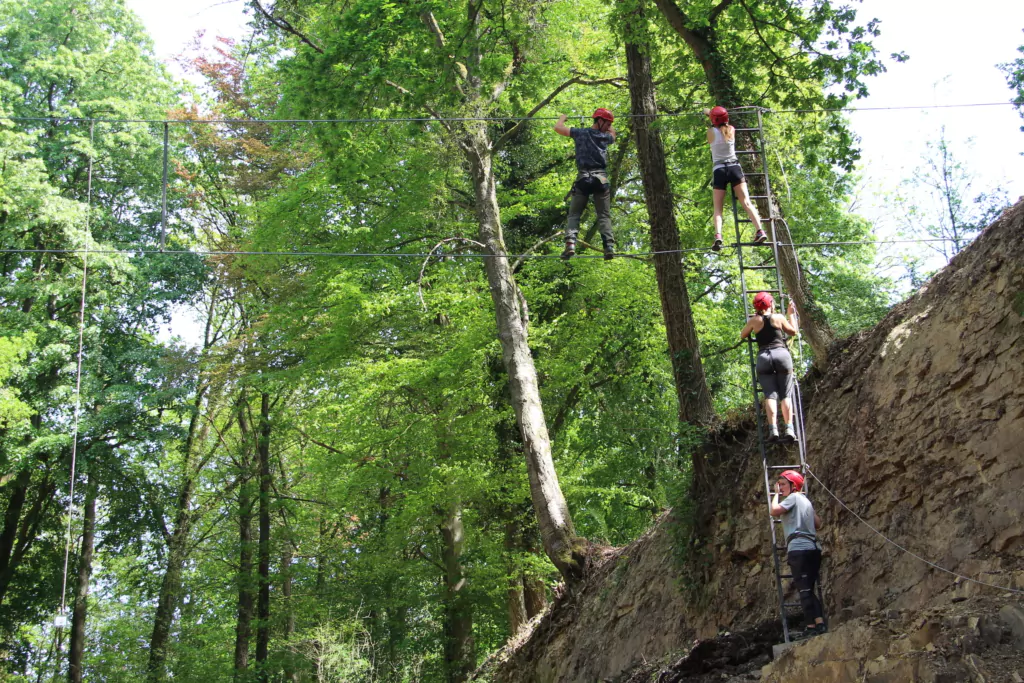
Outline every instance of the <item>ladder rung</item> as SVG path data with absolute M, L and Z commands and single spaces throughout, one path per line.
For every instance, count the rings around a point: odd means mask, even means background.
M 767 199 L 770 197 L 767 195 L 749 195 L 750 200 L 751 199 Z
M 781 579 L 792 579 L 794 575 L 790 574 L 780 574 L 777 576 Z
M 761 154 L 761 150 L 740 150 L 733 152 L 737 155 L 748 155 Z
M 800 607 L 802 603 L 798 602 L 793 602 L 789 603 L 783 603 L 783 607 Z
M 744 266 L 743 269 L 746 270 L 767 270 L 778 269 L 778 265 L 766 265 L 764 266 Z
M 802 467 L 799 465 L 779 465 L 775 466 L 768 466 L 768 469 L 798 470 Z
M 744 175 L 749 176 L 762 176 L 766 175 L 765 173 L 761 172 L 750 172 L 744 171 Z
M 754 128 L 734 128 L 735 132 L 745 132 L 760 131 L 761 129 L 756 127 Z

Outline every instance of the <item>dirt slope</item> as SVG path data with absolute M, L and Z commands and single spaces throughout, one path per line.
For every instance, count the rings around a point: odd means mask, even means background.
M 914 297 L 895 307 L 877 327 L 838 344 L 830 367 L 808 388 L 807 433 L 811 468 L 840 499 L 891 539 L 948 569 L 992 583 L 1024 590 L 1024 200 L 1008 211 Z M 682 572 L 670 515 L 630 546 L 603 554 L 586 585 L 558 602 L 532 629 L 482 667 L 480 678 L 511 682 L 641 680 L 690 651 L 697 642 L 727 631 L 761 633 L 754 626 L 774 616 L 775 604 L 760 467 L 747 436 L 740 432 L 718 434 L 720 480 L 738 484 L 722 494 L 708 541 L 692 553 L 700 559 Z M 950 636 L 964 659 L 955 671 L 981 670 L 985 663 L 958 643 L 979 639 L 979 616 L 965 626 L 954 614 L 966 597 L 991 611 L 1022 596 L 977 586 L 932 568 L 884 542 L 812 484 L 811 495 L 825 522 L 827 601 L 835 633 L 793 651 L 763 672 L 767 680 L 796 680 L 802 653 L 817 647 L 812 668 L 821 665 L 829 642 L 852 681 L 867 677 L 869 663 L 851 642 L 873 642 L 872 657 L 886 657 L 879 643 L 908 639 L 882 623 L 884 615 L 937 638 L 949 622 L 962 631 Z M 1013 614 L 984 642 L 1014 653 Z M 947 680 L 916 665 L 912 673 L 884 680 Z M 933 660 L 943 645 L 919 636 L 914 647 L 925 648 Z M 900 645 L 894 652 L 904 666 L 913 647 Z M 778 452 L 778 465 L 787 462 L 787 453 Z M 666 675 L 661 680 L 692 680 Z

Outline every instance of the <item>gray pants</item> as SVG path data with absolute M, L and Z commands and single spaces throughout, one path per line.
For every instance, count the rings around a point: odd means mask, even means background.
M 605 246 L 615 246 L 611 225 L 610 196 L 609 185 L 594 176 L 580 176 L 572 187 L 565 238 L 567 242 L 576 242 L 579 233 L 581 216 L 587 205 L 589 199 L 592 195 L 597 219 L 597 226 Z
M 760 350 L 756 360 L 756 370 L 765 398 L 776 400 L 788 398 L 792 392 L 793 380 L 793 363 L 789 350 L 776 348 Z

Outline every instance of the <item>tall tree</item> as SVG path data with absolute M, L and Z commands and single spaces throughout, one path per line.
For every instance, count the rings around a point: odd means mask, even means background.
M 664 147 L 657 123 L 657 107 L 649 54 L 654 45 L 650 39 L 643 5 L 641 1 L 633 11 L 624 13 L 625 48 L 634 121 L 633 126 L 649 219 L 655 266 L 672 363 L 681 422 L 710 423 L 714 412 L 701 361 L 698 341 L 680 256 L 680 240 L 675 218 L 675 204 L 667 170 Z M 696 476 L 703 477 L 703 465 L 698 455 L 694 463 Z

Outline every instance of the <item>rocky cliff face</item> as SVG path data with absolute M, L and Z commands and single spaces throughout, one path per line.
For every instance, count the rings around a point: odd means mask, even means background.
M 903 547 L 958 574 L 1020 591 L 1024 588 L 1024 205 L 1022 201 L 1005 214 L 914 297 L 895 307 L 877 327 L 838 344 L 829 367 L 805 388 L 808 462 L 821 481 L 869 524 Z M 662 670 L 661 680 L 704 680 L 679 673 L 700 649 L 695 644 L 727 632 L 764 633 L 754 627 L 776 615 L 761 468 L 748 434 L 739 431 L 717 434 L 719 480 L 737 483 L 722 494 L 709 534 L 698 549 L 676 548 L 670 514 L 637 542 L 598 557 L 587 583 L 559 601 L 530 631 L 486 665 L 480 675 L 500 682 L 642 680 Z M 994 667 L 1011 677 L 1016 655 L 1024 674 L 1024 656 L 1014 637 L 1012 611 L 1024 596 L 957 579 L 920 561 L 876 535 L 812 482 L 809 493 L 824 521 L 826 600 L 834 632 L 794 648 L 764 670 L 765 680 L 811 680 L 811 669 L 840 661 L 823 680 L 1002 680 L 985 675 L 985 654 L 1009 665 Z M 765 662 L 764 647 L 746 653 L 749 663 Z M 774 457 L 784 465 L 794 456 L 780 450 Z M 688 566 L 678 561 L 679 552 L 692 558 Z

